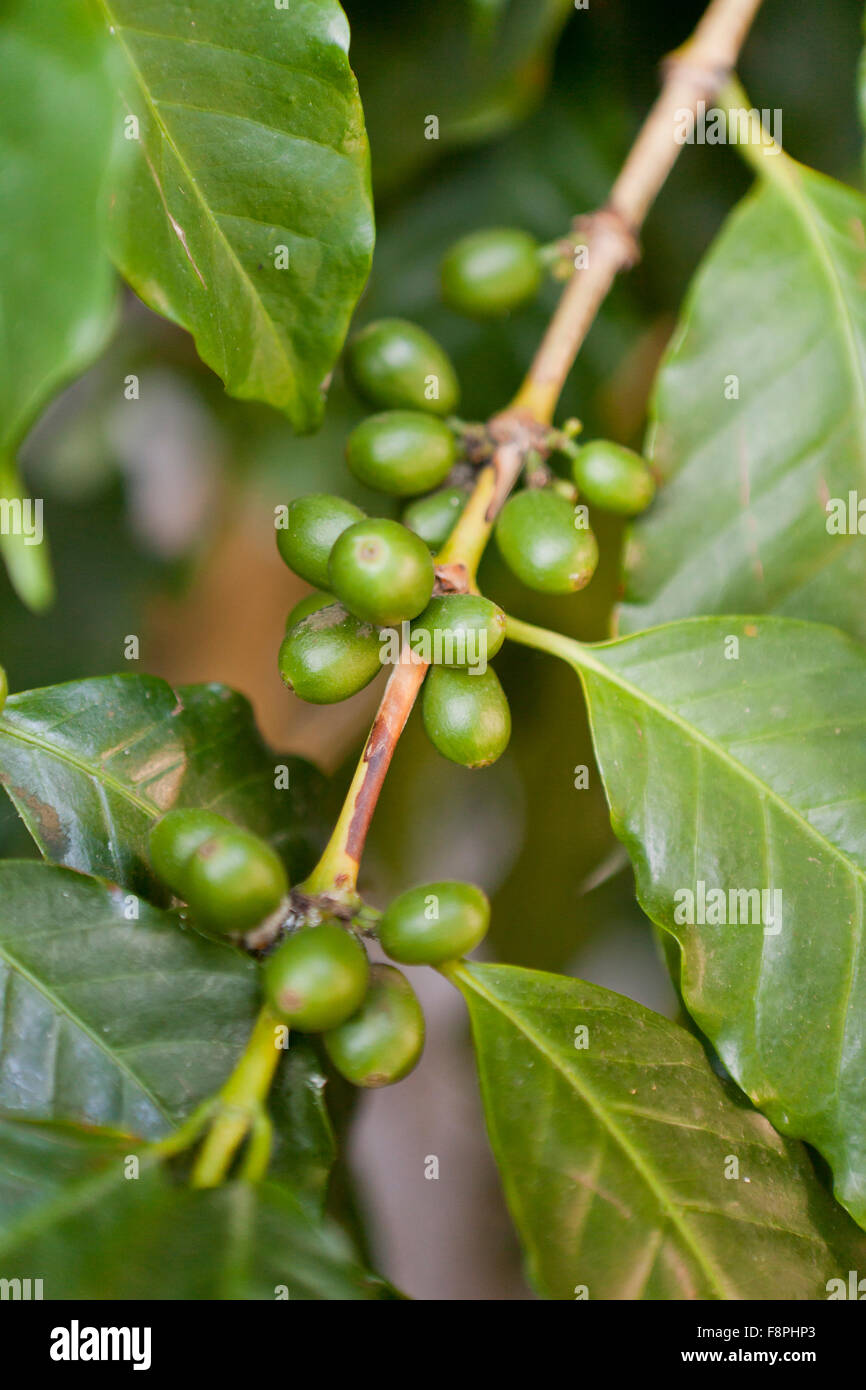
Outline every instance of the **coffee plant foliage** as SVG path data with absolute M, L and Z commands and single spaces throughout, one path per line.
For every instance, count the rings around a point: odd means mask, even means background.
M 449 0 L 435 6 L 149 0 L 9 0 L 0 19 L 0 187 L 0 505 L 0 784 L 0 1276 L 42 1275 L 51 1298 L 398 1300 L 408 1296 L 375 1268 L 344 1158 L 358 1095 L 409 1076 L 439 1026 L 416 966 L 462 1000 L 487 1135 L 532 1292 L 548 1299 L 825 1299 L 833 1282 L 866 1265 L 866 737 L 866 219 L 856 129 L 859 6 L 839 0 L 827 9 L 827 44 L 844 44 L 846 87 L 811 51 L 816 17 L 796 6 L 799 77 L 771 61 L 782 5 L 769 1 L 738 71 L 786 109 L 785 149 L 686 147 L 643 232 L 643 263 L 617 285 L 547 410 L 529 364 L 587 244 L 651 93 L 651 66 L 699 17 L 684 3 L 651 22 L 638 5 L 628 34 L 559 0 Z M 258 590 L 288 571 L 236 564 L 246 625 L 325 730 L 343 698 L 356 744 L 377 690 L 383 704 L 357 766 L 326 777 L 300 736 L 291 755 L 268 746 L 247 696 L 220 680 L 176 683 L 148 673 L 148 615 L 226 555 L 226 538 L 244 508 L 255 516 L 255 557 L 267 547 L 299 576 L 275 631 L 257 625 Z M 166 546 L 147 507 L 147 434 L 158 433 L 170 465 L 158 481 L 178 528 Z M 636 956 L 611 989 L 580 969 L 608 933 Z M 182 519 L 189 479 L 206 499 Z M 395 662 L 376 686 L 390 630 Z

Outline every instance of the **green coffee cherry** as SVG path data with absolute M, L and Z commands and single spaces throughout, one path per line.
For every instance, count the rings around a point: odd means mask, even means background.
M 381 669 L 379 636 L 374 628 L 351 615 L 342 605 L 335 601 L 309 614 L 287 632 L 279 651 L 279 670 L 284 683 L 301 698 L 315 704 L 334 703 L 348 698 L 364 688 Z
M 525 231 L 514 229 L 490 229 L 470 233 L 454 244 L 443 260 L 440 273 L 442 298 L 447 305 L 461 314 L 480 319 L 500 317 L 528 301 L 537 293 L 543 274 L 536 240 Z
M 166 813 L 149 832 L 149 848 L 151 863 L 156 873 L 178 897 L 186 898 L 186 870 L 193 853 L 204 843 L 215 835 L 236 828 L 231 821 L 215 813 L 200 809 L 175 809 Z
M 449 473 L 456 459 L 456 441 L 452 430 L 441 420 L 419 411 L 393 410 L 369 417 L 354 429 L 347 442 L 347 460 L 350 471 L 362 482 L 371 487 L 395 496 L 412 496 L 438 486 Z
M 337 1028 L 325 1034 L 323 1042 L 331 1061 L 343 1077 L 355 1085 L 370 1088 L 385 1086 L 401 1080 L 415 1067 L 422 1053 L 424 1041 L 424 1018 L 421 1006 L 410 984 L 400 971 L 385 963 L 371 966 L 369 990 L 359 1010 Z
M 339 535 L 349 526 L 363 519 L 364 513 L 352 503 L 342 498 L 325 494 L 311 494 L 295 499 L 288 507 L 288 526 L 276 531 L 278 549 L 285 563 L 298 575 L 317 588 L 324 589 L 328 587 L 328 561 L 331 550 Z
M 473 950 L 486 934 L 490 919 L 490 904 L 482 890 L 469 882 L 446 881 L 428 884 L 405 891 L 390 903 L 379 924 L 378 937 L 387 954 L 401 963 L 437 965 L 462 956 Z
M 496 539 L 501 555 L 512 572 L 529 588 L 552 594 L 565 594 L 583 588 L 591 578 L 598 562 L 598 548 L 594 535 L 589 529 L 577 527 L 574 507 L 568 499 L 552 489 L 527 489 L 510 497 L 497 520 Z
M 265 841 L 247 831 L 232 827 L 217 832 L 200 844 L 192 854 L 183 870 L 184 896 L 196 919 L 213 931 L 223 934 L 243 932 L 255 926 L 277 909 L 288 891 L 289 884 L 284 866 L 278 855 Z
M 449 487 L 412 502 L 403 513 L 403 524 L 422 538 L 434 553 L 441 549 L 450 535 L 469 496 L 469 489 L 464 487 Z
M 433 597 L 419 617 L 412 624 L 410 646 L 424 660 L 439 665 L 476 667 L 493 658 L 500 649 L 505 638 L 505 615 L 502 609 L 488 599 L 477 595 L 454 594 Z
M 358 938 L 334 921 L 327 921 L 318 925 L 300 929 L 285 939 L 264 964 L 264 980 L 266 996 L 271 1008 L 292 1027 L 305 1032 L 322 1032 L 336 1027 L 357 1010 L 366 995 L 370 971 L 366 953 Z
M 8 680 L 4 669 L 0 666 L 0 711 L 1 713 L 8 695 Z
M 579 490 L 592 505 L 621 515 L 632 516 L 645 510 L 653 499 L 655 491 L 654 479 L 642 456 L 631 450 L 607 440 L 594 440 L 580 448 L 572 463 L 573 476 Z
M 372 404 L 382 409 L 403 408 L 420 410 L 444 416 L 454 412 L 459 399 L 459 388 L 454 368 L 444 351 L 429 334 L 416 325 L 401 319 L 383 319 L 366 326 L 350 341 L 347 351 L 348 372 L 359 393 Z
M 347 609 L 359 619 L 380 626 L 391 626 L 418 615 L 427 604 L 432 594 L 434 571 L 430 552 L 421 539 L 397 522 L 389 519 L 371 519 L 359 522 L 344 531 L 334 546 L 329 565 L 330 586 Z
M 309 615 L 337 602 L 334 595 L 319 590 L 302 599 L 293 607 L 286 619 L 285 631 L 287 633 Z
M 450 760 L 470 768 L 484 767 L 494 762 L 504 751 L 510 738 L 511 720 L 508 702 L 498 678 L 490 667 L 482 675 L 435 665 L 427 675 L 422 690 L 421 708 L 424 727 L 431 741 L 440 753 Z

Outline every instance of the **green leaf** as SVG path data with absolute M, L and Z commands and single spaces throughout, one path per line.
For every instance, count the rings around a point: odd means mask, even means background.
M 38 862 L 2 861 L 0 873 L 0 1108 L 21 1115 L 107 1126 L 148 1137 L 164 1134 L 223 1084 L 251 1032 L 259 1004 L 258 971 L 253 961 L 233 948 L 183 928 L 177 918 L 100 881 Z M 334 1138 L 324 1099 L 325 1077 L 308 1039 L 293 1036 L 279 1067 L 269 1103 L 275 1128 L 271 1173 L 298 1196 L 321 1208 L 335 1155 Z
M 271 4 L 238 5 L 228 0 L 194 0 L 181 6 L 167 0 L 99 0 L 117 49 L 120 88 L 126 114 L 139 122 L 120 133 L 112 182 L 111 249 L 119 268 L 147 305 L 191 331 L 202 359 L 219 374 L 231 395 L 266 402 L 286 412 L 297 429 L 312 429 L 322 418 L 324 383 L 341 348 L 350 317 L 369 271 L 373 241 L 368 148 L 356 83 L 348 63 L 349 26 L 336 0 L 303 0 L 280 9 Z
M 256 1188 L 239 1182 L 205 1193 L 173 1185 L 164 1166 L 134 1141 L 77 1133 L 51 1126 L 17 1124 L 0 1120 L 0 1267 L 5 1278 L 41 1277 L 45 1299 L 208 1299 L 373 1300 L 397 1297 L 387 1284 L 361 1269 L 346 1239 L 334 1225 L 312 1215 L 289 1191 L 266 1184 Z M 138 1156 L 139 1176 L 129 1177 L 128 1158 Z
M 802 1147 L 784 1139 L 728 1085 L 715 1076 L 698 1042 L 684 1030 L 621 995 L 580 981 L 514 967 L 464 963 L 449 970 L 469 1006 L 488 1128 L 513 1218 L 527 1250 L 531 1275 L 540 1292 L 551 1299 L 573 1299 L 585 1285 L 589 1299 L 825 1299 L 827 1279 L 846 1275 L 866 1253 L 866 1240 L 821 1188 Z
M 2 861 L 0 871 L 0 1108 L 39 1118 L 75 1120 L 152 1137 L 167 1132 L 223 1083 L 248 1037 L 259 1003 L 255 963 L 234 949 L 183 929 L 175 917 L 108 885 L 72 871 L 34 861 Z
M 274 1179 L 288 1184 L 297 1197 L 309 1199 L 319 1210 L 324 1202 L 331 1172 L 337 1156 L 336 1141 L 325 1101 L 327 1077 L 310 1038 L 292 1033 L 288 1050 L 278 1069 L 269 1099 L 269 1108 L 274 1127 L 274 1139 L 269 1175 Z
M 49 1123 L 13 1117 L 0 1111 L 0 1242 L 16 1222 L 53 1199 L 66 1183 L 98 1176 L 109 1160 L 128 1153 L 141 1142 L 128 1136 L 60 1123 Z
M 173 689 L 160 678 L 124 674 L 72 682 L 11 696 L 0 718 L 0 778 L 45 858 L 115 881 L 158 902 L 166 901 L 166 892 L 151 873 L 146 840 L 153 821 L 173 806 L 207 807 L 270 839 L 285 859 L 293 877 L 305 873 L 324 832 L 324 780 L 305 760 L 271 752 L 258 735 L 248 701 L 225 687 L 212 684 Z M 288 788 L 276 786 L 288 776 Z
M 866 491 L 866 198 L 780 155 L 758 156 L 766 180 L 734 211 L 700 269 L 655 388 L 648 448 L 664 484 L 655 506 L 634 527 L 626 557 L 627 589 L 619 629 L 629 632 L 693 614 L 769 612 L 830 622 L 862 638 L 866 636 L 866 548 L 861 534 L 829 534 L 826 501 Z
M 45 404 L 62 385 L 83 370 L 102 350 L 114 321 L 114 273 L 100 246 L 99 189 L 108 155 L 113 105 L 98 34 L 84 5 L 68 0 L 49 6 L 11 0 L 5 5 L 0 40 L 0 66 L 4 75 L 0 99 L 0 361 L 0 497 L 20 503 L 25 496 L 15 467 L 15 450 Z M 19 596 L 34 609 L 42 609 L 52 600 L 53 588 L 47 547 L 4 527 L 0 532 L 0 546 Z
M 598 761 L 610 803 L 612 824 L 634 863 L 641 906 L 679 942 L 683 1001 L 733 1076 L 778 1129 L 814 1144 L 833 1168 L 836 1195 L 861 1224 L 866 1223 L 866 1129 L 862 1120 L 866 1082 L 866 953 L 863 949 L 866 860 L 866 651 L 836 630 L 793 620 L 723 618 L 687 620 L 592 648 L 528 628 L 533 643 L 557 652 L 578 669 L 586 689 Z M 722 890 L 725 913 L 698 904 L 711 890 Z M 766 901 L 729 895 L 759 893 Z

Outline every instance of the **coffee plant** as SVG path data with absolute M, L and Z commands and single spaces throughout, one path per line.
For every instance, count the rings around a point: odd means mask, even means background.
M 866 649 L 866 202 L 860 190 L 796 162 L 734 74 L 761 0 L 713 0 L 703 15 L 685 5 L 657 96 L 629 148 L 628 121 L 598 119 L 591 175 L 567 185 L 576 142 L 544 133 L 554 107 L 540 88 L 556 38 L 579 44 L 597 23 L 596 6 L 549 0 L 346 7 L 332 0 L 8 0 L 2 9 L 0 544 L 10 584 L 0 622 L 0 782 L 32 844 L 3 820 L 0 892 L 0 1273 L 6 1289 L 39 1278 L 47 1298 L 394 1300 L 410 1295 L 371 1252 L 344 1154 L 361 1094 L 410 1078 L 440 1024 L 423 1006 L 431 971 L 465 1003 L 489 1142 L 532 1292 L 553 1300 L 819 1300 L 866 1296 Z M 42 511 L 40 451 L 63 479 L 105 445 L 106 430 L 171 378 L 237 449 L 271 448 L 278 501 L 258 509 L 250 566 L 276 550 L 284 566 L 246 596 L 243 623 L 296 702 L 328 707 L 358 696 L 332 739 L 360 736 L 357 709 L 376 711 L 342 798 L 308 753 L 275 754 L 230 684 L 167 682 L 112 619 L 140 569 L 136 548 L 82 592 L 60 505 Z M 673 1018 L 568 969 L 591 888 L 544 905 L 545 880 L 567 875 L 628 896 L 630 861 L 638 905 L 620 908 L 651 930 L 674 983 Z M 671 187 L 678 238 L 697 206 L 710 209 L 677 325 L 675 287 L 648 330 L 616 277 L 638 265 L 646 218 L 682 153 Z M 525 810 L 539 888 L 509 935 L 503 878 L 456 851 L 495 805 L 507 812 L 518 795 L 503 769 L 517 745 L 532 766 Z M 579 729 L 584 701 L 595 753 L 573 770 L 525 752 L 544 724 Z M 418 1147 L 409 1181 L 450 1203 L 433 1138 Z M 201 513 L 171 582 L 189 578 L 219 526 Z M 367 843 L 395 782 L 406 788 L 374 853 L 391 868 L 380 892 Z M 769 92 L 784 66 L 780 7 L 761 31 Z M 257 604 L 283 581 L 285 629 L 265 637 Z M 640 271 L 644 294 L 666 259 L 651 217 Z M 92 506 L 89 552 L 127 523 Z M 421 875 L 402 854 L 413 825 L 432 847 Z M 603 60 L 582 101 L 606 112 Z M 374 220 L 368 123 L 382 237 L 372 280 Z M 51 683 L 19 681 L 36 646 Z M 120 673 L 105 675 L 100 643 L 108 632 Z M 753 182 L 719 229 L 728 189 Z M 206 614 L 217 643 L 230 602 Z M 167 439 L 178 413 L 146 417 Z M 167 514 L 184 510 L 167 471 Z M 648 434 L 637 438 L 651 377 Z

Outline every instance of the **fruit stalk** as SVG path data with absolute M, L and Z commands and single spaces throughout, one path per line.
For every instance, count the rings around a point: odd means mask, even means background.
M 282 1051 L 276 1044 L 275 1030 L 283 1025 L 266 1005 L 261 1011 L 245 1049 L 232 1073 L 217 1097 L 215 1117 L 196 1159 L 190 1180 L 193 1187 L 216 1187 L 224 1180 L 236 1151 L 249 1133 L 256 1127 Z M 259 1123 L 257 1130 L 260 1139 L 267 1131 Z M 261 1168 L 261 1153 L 256 1156 L 256 1167 Z
M 711 100 L 723 90 L 762 0 L 712 0 L 689 40 L 666 59 L 664 86 L 644 123 L 613 186 L 606 206 L 580 222 L 588 243 L 588 264 L 569 279 L 526 377 L 510 407 L 488 423 L 495 447 L 491 462 L 480 470 L 472 493 L 436 563 L 464 567 L 468 590 L 477 592 L 476 573 L 497 516 L 518 479 L 531 451 L 544 452 L 557 401 L 579 350 L 617 274 L 635 263 L 639 253 L 637 233 L 682 149 L 676 137 L 678 111 Z M 406 654 L 407 664 L 398 666 L 390 679 L 335 830 L 323 856 L 304 888 L 308 892 L 353 895 L 367 831 L 393 752 L 424 679 L 427 667 Z
M 404 643 L 400 661 L 392 672 L 332 835 L 319 862 L 300 890 L 311 896 L 323 894 L 349 903 L 355 898 L 358 872 L 368 829 L 393 754 L 428 669 L 427 664 L 415 657 Z

